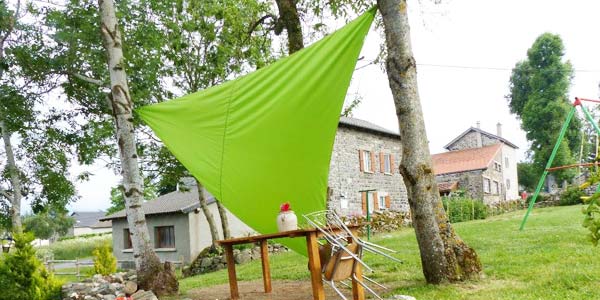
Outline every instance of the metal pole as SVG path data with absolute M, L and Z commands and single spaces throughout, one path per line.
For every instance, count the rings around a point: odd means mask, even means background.
M 376 191 L 375 189 L 371 189 L 367 190 L 362 190 L 358 192 L 365 192 L 366 194 L 366 209 L 367 227 L 367 239 L 370 240 L 370 230 L 371 232 L 370 221 L 371 221 L 369 207 L 369 192 Z M 376 201 L 376 199 L 373 200 Z
M 559 136 L 552 152 L 536 188 L 536 190 L 529 204 L 528 209 L 521 223 L 519 230 L 523 230 L 528 217 L 533 208 L 533 207 L 538 196 L 545 181 L 548 171 L 547 169 L 550 168 L 565 134 L 569 124 L 575 112 L 576 106 L 577 105 L 573 105 L 561 129 Z

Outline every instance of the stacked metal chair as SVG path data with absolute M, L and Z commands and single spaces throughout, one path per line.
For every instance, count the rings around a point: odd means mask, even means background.
M 366 281 L 385 289 L 385 287 L 372 279 L 364 275 L 360 278 L 357 277 L 356 269 L 359 264 L 363 266 L 367 271 L 373 272 L 373 269 L 366 264 L 362 259 L 363 251 L 366 251 L 383 256 L 396 262 L 402 263 L 403 262 L 387 253 L 395 253 L 395 251 L 361 239 L 355 235 L 337 214 L 331 210 L 323 210 L 303 215 L 308 224 L 321 232 L 326 242 L 321 245 L 319 251 L 324 282 L 328 283 L 343 300 L 347 299 L 336 285 L 336 282 L 349 286 L 344 280 L 352 279 L 363 287 L 370 293 L 378 299 L 382 299 L 375 291 L 366 284 Z

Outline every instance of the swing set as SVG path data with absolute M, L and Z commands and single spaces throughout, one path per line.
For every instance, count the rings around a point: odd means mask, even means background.
M 598 135 L 600 136 L 600 129 L 594 120 L 588 109 L 583 106 L 581 102 L 589 102 L 600 103 L 600 100 L 597 100 L 581 98 L 576 97 L 562 127 L 552 152 L 548 160 L 545 168 L 540 178 L 534 194 L 529 203 L 527 211 L 521 223 L 520 228 L 521 232 L 523 230 L 528 217 L 532 210 L 537 198 L 539 195 L 542 187 L 549 172 L 565 169 L 579 167 L 583 167 L 600 166 L 600 162 L 574 164 L 554 167 L 551 167 L 554 159 L 571 121 L 575 113 L 576 108 L 579 106 L 583 112 L 587 120 L 592 126 Z M 598 185 L 596 192 L 600 192 L 600 185 Z

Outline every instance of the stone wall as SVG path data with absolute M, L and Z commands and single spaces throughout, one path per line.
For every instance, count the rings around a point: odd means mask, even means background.
M 406 189 L 397 168 L 401 158 L 402 147 L 399 136 L 380 134 L 351 127 L 339 126 L 336 135 L 331 160 L 328 184 L 332 191 L 328 207 L 335 210 L 341 215 L 362 215 L 362 205 L 361 190 L 374 189 L 380 194 L 387 193 L 391 200 L 391 210 L 404 211 L 409 211 Z M 375 172 L 361 172 L 360 165 L 359 150 L 371 151 L 376 154 L 374 163 L 376 167 Z M 394 162 L 391 174 L 386 174 L 380 171 L 380 158 L 379 153 L 392 154 Z
M 453 151 L 468 149 L 477 148 L 491 145 L 496 144 L 501 142 L 498 139 L 492 138 L 485 134 L 472 130 L 460 139 L 458 140 L 448 147 L 448 150 Z
M 464 190 L 467 196 L 473 199 L 484 200 L 482 170 L 476 170 L 474 171 L 437 175 L 436 180 L 438 183 L 443 182 L 451 182 L 458 181 L 458 188 Z
M 222 248 L 218 248 L 216 253 L 210 253 L 209 247 L 201 252 L 195 260 L 188 266 L 184 267 L 183 272 L 185 277 L 212 272 L 226 268 L 227 264 L 225 255 Z M 233 249 L 234 258 L 235 264 L 242 264 L 254 260 L 261 260 L 260 247 L 255 245 L 253 247 L 242 249 Z M 269 253 L 276 253 L 288 251 L 286 247 L 280 244 L 269 244 L 268 247 Z
M 499 171 L 494 168 L 494 161 L 502 165 L 502 153 L 503 152 L 499 151 L 494 158 L 494 159 L 490 164 L 487 169 L 482 172 L 482 177 L 489 179 L 491 188 L 490 193 L 484 193 L 484 198 L 483 196 L 484 203 L 488 205 L 506 200 L 506 194 L 505 185 L 503 181 L 503 175 L 502 171 Z M 498 182 L 498 193 L 495 192 L 494 187 L 494 182 Z M 482 190 L 483 188 L 483 182 L 482 184 Z

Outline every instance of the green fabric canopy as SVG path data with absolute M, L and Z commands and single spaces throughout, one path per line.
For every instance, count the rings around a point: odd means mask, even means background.
M 306 48 L 280 60 L 266 67 L 235 80 L 169 101 L 140 108 L 137 112 L 179 160 L 222 204 L 249 226 L 261 233 L 277 232 L 276 219 L 281 204 L 288 201 L 301 222 L 303 214 L 325 209 L 329 166 L 336 130 L 345 96 L 364 40 L 376 12 L 373 8 L 341 29 Z M 300 239 L 286 239 L 281 242 L 297 252 L 306 255 L 306 243 Z

